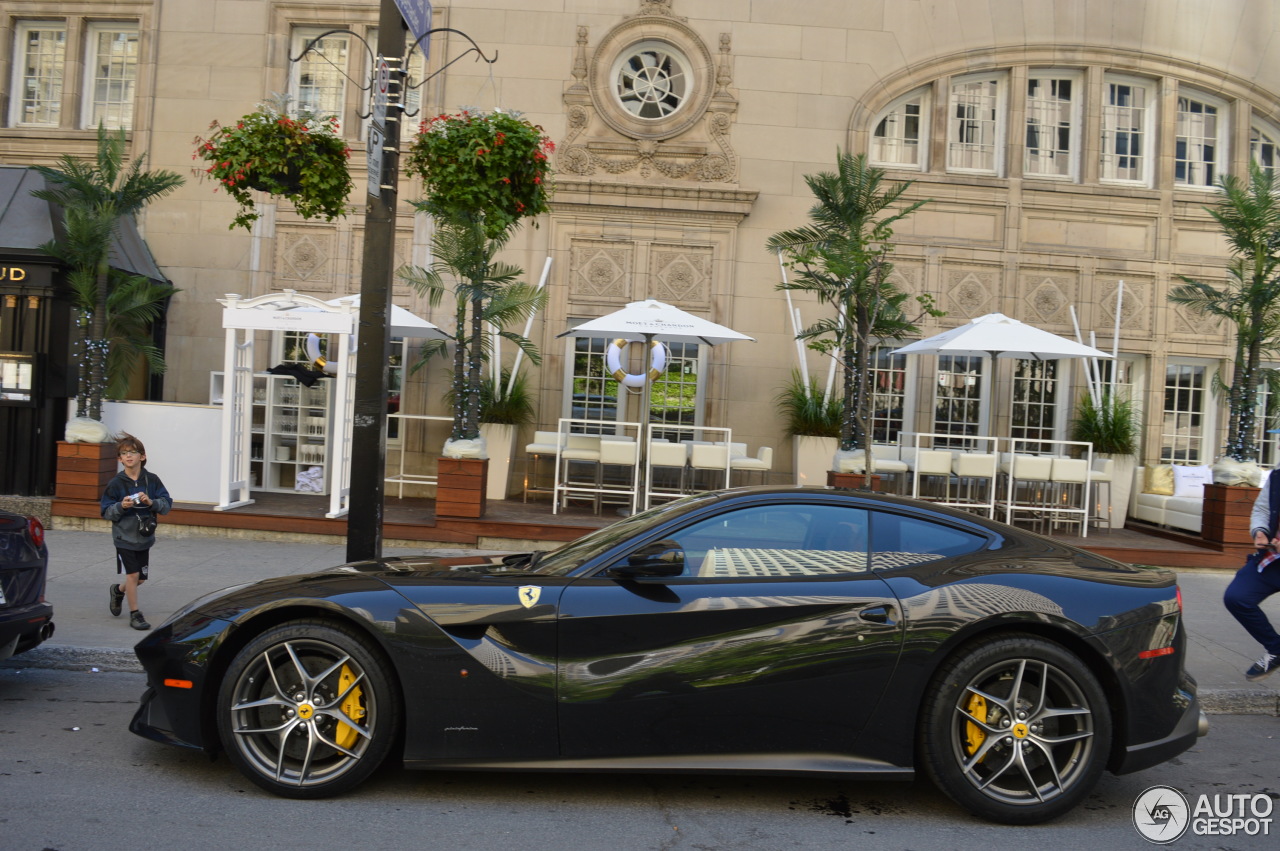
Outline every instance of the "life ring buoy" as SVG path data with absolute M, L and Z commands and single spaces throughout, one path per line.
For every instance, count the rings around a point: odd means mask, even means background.
M 331 375 L 337 375 L 337 365 L 327 361 L 320 352 L 320 337 L 314 333 L 308 333 L 305 342 L 305 350 L 312 363 L 313 368 L 317 371 L 322 371 Z
M 606 367 L 614 379 L 624 386 L 633 388 L 643 386 L 647 380 L 651 381 L 663 374 L 667 360 L 666 347 L 659 341 L 652 341 L 650 353 L 650 368 L 646 374 L 629 374 L 622 368 L 621 361 L 622 352 L 629 341 L 622 339 L 616 339 L 606 348 Z

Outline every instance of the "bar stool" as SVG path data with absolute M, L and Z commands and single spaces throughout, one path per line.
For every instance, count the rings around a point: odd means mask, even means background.
M 655 499 L 677 499 L 686 492 L 686 477 L 689 453 L 689 447 L 682 443 L 675 443 L 662 440 L 652 440 L 649 445 L 647 460 L 648 469 L 645 479 L 645 508 L 651 507 Z M 658 485 L 658 471 L 662 471 L 664 480 L 669 480 L 672 470 L 676 471 L 677 486 L 673 489 L 667 484 Z
M 996 499 L 996 481 L 998 473 L 998 459 L 994 453 L 961 453 L 952 460 L 952 470 L 957 479 L 957 504 L 963 508 L 985 509 L 988 517 L 994 519 Z M 974 500 L 973 493 L 976 486 L 985 495 L 982 500 Z
M 712 486 L 728 488 L 730 484 L 731 467 L 730 462 L 730 447 L 723 443 L 692 443 L 690 457 L 690 467 L 692 475 L 696 478 L 699 470 L 715 471 L 723 474 L 722 483 Z
M 917 498 L 929 498 L 921 495 L 921 478 L 942 479 L 942 492 L 941 501 L 949 501 L 950 483 L 952 472 L 952 455 L 950 451 L 942 450 L 926 450 L 922 449 L 915 453 L 913 473 L 913 484 L 912 497 Z
M 1090 482 L 1090 473 L 1089 462 L 1084 459 L 1075 459 L 1055 456 L 1052 460 L 1051 476 L 1052 494 L 1052 509 L 1048 519 L 1053 529 L 1062 524 L 1080 523 L 1082 536 L 1087 536 L 1088 519 L 1093 510 L 1088 499 L 1088 486 Z
M 540 461 L 545 457 L 550 456 L 554 462 L 559 444 L 559 433 L 555 431 L 535 431 L 533 442 L 526 445 L 525 451 L 528 456 L 525 469 L 523 501 L 527 503 L 529 493 L 550 493 L 552 488 L 539 487 L 538 482 L 538 469 Z
M 740 472 L 746 475 L 759 472 L 761 484 L 765 483 L 767 475 L 772 468 L 773 456 L 773 448 L 768 446 L 760 446 L 755 457 L 744 455 L 731 455 L 730 464 L 732 472 Z
M 637 477 L 639 466 L 639 443 L 631 439 L 619 439 L 604 437 L 599 440 L 599 456 L 596 471 L 597 497 L 597 510 L 608 495 L 629 497 L 629 510 L 634 514 L 637 507 L 639 495 L 639 482 Z M 607 475 L 608 469 L 617 469 L 621 471 L 622 477 L 620 481 L 611 480 Z
M 1106 510 L 1105 517 L 1107 531 L 1114 529 L 1111 496 L 1112 492 L 1111 487 L 1114 475 L 1115 461 L 1111 458 L 1102 458 L 1095 456 L 1092 463 L 1091 480 L 1094 493 L 1094 510 L 1093 519 L 1100 523 L 1104 518 L 1103 511 L 1104 504 Z M 1104 489 L 1106 494 L 1104 503 L 1103 496 Z
M 568 500 L 575 494 L 590 496 L 598 513 L 599 504 L 596 488 L 600 450 L 600 436 L 591 435 L 567 434 L 564 446 L 558 450 L 553 513 L 560 507 L 567 505 Z M 589 466 L 591 474 L 589 479 L 575 479 L 571 474 L 572 465 L 580 466 L 585 465 Z
M 1017 513 L 1029 514 L 1038 526 L 1044 519 L 1052 476 L 1053 458 L 1046 456 L 1018 455 L 1014 454 L 1002 468 L 1006 475 L 1006 523 L 1013 525 Z

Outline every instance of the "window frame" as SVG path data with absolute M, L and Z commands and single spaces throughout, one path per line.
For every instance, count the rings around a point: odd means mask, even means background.
M 1217 191 L 1220 176 L 1230 173 L 1230 105 L 1222 99 L 1203 92 L 1193 87 L 1179 84 L 1175 109 L 1173 133 L 1174 142 L 1173 171 L 1173 188 L 1201 191 Z M 1202 160 L 1194 161 L 1178 156 L 1179 147 L 1185 144 L 1189 146 L 1189 137 L 1183 135 L 1181 126 L 1184 114 L 1182 106 L 1184 101 L 1197 103 L 1215 110 L 1215 131 L 1213 135 L 1214 158 L 1211 163 Z M 1178 177 L 1179 166 L 1185 162 L 1190 166 L 1194 164 L 1207 165 L 1212 174 L 1205 183 L 1191 182 Z
M 1106 74 L 1103 80 L 1103 91 L 1098 110 L 1100 134 L 1098 160 L 1099 183 L 1105 185 L 1153 187 L 1155 174 L 1156 144 L 1159 97 L 1159 86 L 1156 80 L 1126 75 Z M 1140 177 L 1136 178 L 1108 177 L 1106 168 L 1108 123 L 1107 111 L 1110 106 L 1110 89 L 1113 84 L 1141 88 L 1145 94 L 1141 126 L 1136 131 L 1140 136 L 1140 149 L 1137 155 L 1141 163 Z M 1115 153 L 1116 159 L 1135 155 Z M 1116 127 L 1111 127 L 1113 133 L 1119 132 Z
M 286 89 L 290 113 L 296 114 L 306 107 L 320 117 L 338 116 L 338 135 L 346 135 L 345 130 L 351 125 L 355 107 L 352 102 L 351 78 L 359 79 L 358 73 L 353 73 L 354 68 L 353 57 L 357 40 L 348 32 L 333 32 L 325 36 L 326 41 L 330 39 L 343 41 L 345 54 L 341 65 L 327 58 L 317 59 L 317 63 L 331 66 L 333 71 L 325 72 L 339 81 L 340 89 L 332 110 L 326 105 L 319 109 L 302 97 L 302 84 L 303 72 L 311 67 L 304 57 L 288 64 Z M 292 23 L 289 28 L 289 47 L 291 56 L 299 55 L 309 42 L 323 34 L 338 27 L 310 24 Z M 368 63 L 362 59 L 358 64 L 362 69 Z M 316 50 L 317 58 L 326 55 Z M 357 122 L 357 133 L 360 127 L 365 122 Z
M 1217 403 L 1213 400 L 1212 387 L 1218 363 L 1210 359 L 1178 357 L 1168 359 L 1165 364 L 1165 374 L 1162 379 L 1159 433 L 1159 463 L 1203 464 L 1212 462 L 1216 441 L 1216 425 Z M 1198 411 L 1192 409 L 1168 408 L 1167 401 L 1170 392 L 1177 392 L 1183 389 L 1188 389 L 1200 395 L 1200 406 Z M 1199 387 L 1169 383 L 1169 373 L 1176 368 L 1203 369 L 1203 377 Z M 1177 425 L 1180 416 L 1199 417 L 1199 426 L 1191 419 L 1185 427 Z M 1173 430 L 1169 430 L 1165 425 L 1171 415 L 1175 418 Z M 1188 454 L 1181 458 L 1175 457 L 1180 450 Z
M 94 130 L 98 127 L 100 115 L 97 91 L 99 80 L 103 79 L 109 87 L 117 82 L 114 77 L 98 78 L 97 73 L 100 57 L 97 51 L 98 36 L 108 33 L 131 33 L 133 37 L 132 74 L 127 81 L 130 94 L 126 101 L 102 101 L 102 113 L 108 114 L 113 103 L 128 103 L 128 121 L 117 125 L 103 120 L 102 125 L 109 130 L 124 129 L 128 131 L 133 129 L 136 105 L 138 100 L 139 78 L 142 62 L 142 32 L 138 21 L 111 20 L 107 21 L 90 21 L 85 24 L 81 40 L 81 59 L 83 66 L 82 72 L 79 123 L 79 129 Z
M 925 86 L 916 89 L 894 100 L 876 116 L 871 125 L 869 140 L 869 158 L 872 164 L 878 167 L 924 172 L 928 171 L 931 133 L 932 101 L 932 87 Z M 919 109 L 917 120 L 917 136 L 915 142 L 916 162 L 896 161 L 877 157 L 878 147 L 877 139 L 886 138 L 877 135 L 879 127 L 914 101 L 918 101 Z
M 73 38 L 71 23 L 66 19 L 51 19 L 30 18 L 15 20 L 11 44 L 11 70 L 9 84 L 9 107 L 6 126 L 13 128 L 52 128 L 61 127 L 65 114 L 65 102 L 68 95 L 67 75 L 69 49 Z M 57 96 L 51 99 L 52 109 L 56 116 L 53 122 L 27 122 L 21 120 L 25 98 L 27 76 L 25 71 L 29 54 L 26 41 L 28 33 L 41 30 L 61 33 L 61 57 L 55 67 Z
M 1270 123 L 1255 117 L 1251 122 L 1249 148 L 1248 154 L 1250 162 L 1256 163 L 1265 170 L 1275 172 L 1280 166 L 1280 132 Z M 1259 148 L 1264 144 L 1269 144 L 1271 165 L 1264 163 L 1259 155 Z M 1266 141 L 1262 142 L 1263 137 Z
M 1026 81 L 1028 90 L 1033 81 L 1069 82 L 1072 87 L 1072 95 L 1069 104 L 1069 113 L 1066 157 L 1068 162 L 1066 175 L 1029 170 L 1031 148 L 1027 141 L 1031 126 L 1031 94 L 1027 91 L 1023 119 L 1022 148 L 1022 174 L 1029 179 L 1062 182 L 1080 182 L 1084 131 L 1084 102 L 1085 98 L 1084 75 L 1082 71 L 1050 68 L 1028 70 Z
M 1002 177 L 1007 176 L 1007 157 L 1005 153 L 1007 144 L 1009 101 L 1008 93 L 1009 75 L 1007 68 L 995 71 L 955 76 L 948 79 L 947 94 L 946 152 L 945 157 L 947 173 Z M 967 120 L 981 123 L 983 119 L 959 119 L 955 114 L 958 105 L 956 89 L 976 83 L 994 83 L 991 150 L 991 167 L 977 167 L 955 164 L 958 143 L 955 137 L 960 122 Z

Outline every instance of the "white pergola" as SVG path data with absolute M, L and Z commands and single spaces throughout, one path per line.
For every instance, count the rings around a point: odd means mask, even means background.
M 250 474 L 255 331 L 291 331 L 336 335 L 338 345 L 336 355 L 329 360 L 337 366 L 330 456 L 333 467 L 329 480 L 330 506 L 326 516 L 332 518 L 343 516 L 348 512 L 350 488 L 353 395 L 355 378 L 355 349 L 353 342 L 359 307 L 353 298 L 332 303 L 288 289 L 247 299 L 233 293 L 218 301 L 223 305 L 223 326 L 226 332 L 225 344 L 219 500 L 216 510 L 227 510 L 254 503 L 250 495 Z

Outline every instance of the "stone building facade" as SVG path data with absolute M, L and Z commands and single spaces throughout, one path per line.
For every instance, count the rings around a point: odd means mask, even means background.
M 549 256 L 548 305 L 531 327 L 544 362 L 532 371 L 542 429 L 571 414 L 638 418 L 634 400 L 620 403 L 601 379 L 605 342 L 556 337 L 573 324 L 643 298 L 657 298 L 749 334 L 758 342 L 671 351 L 683 380 L 674 418 L 734 430 L 734 441 L 778 447 L 776 470 L 787 470 L 787 445 L 774 399 L 799 361 L 777 261 L 764 247 L 769 235 L 803 223 L 812 201 L 803 176 L 833 168 L 838 150 L 864 153 L 928 204 L 897 227 L 896 275 L 904 288 L 933 294 L 946 316 L 923 324 L 924 335 L 997 311 L 1066 336 L 1080 334 L 1122 354 L 1116 377 L 1144 411 L 1143 459 L 1212 461 L 1223 438 L 1225 404 L 1212 388 L 1232 350 L 1226 329 L 1170 305 L 1166 295 L 1182 276 L 1224 282 L 1227 248 L 1207 212 L 1218 176 L 1244 173 L 1250 160 L 1274 169 L 1280 132 L 1280 67 L 1266 59 L 1280 32 L 1274 5 L 1240 0 L 1090 2 L 1086 0 L 812 0 L 800 4 L 768 0 L 439 0 L 430 52 L 410 57 L 411 108 L 424 116 L 465 106 L 520 109 L 557 143 L 554 210 L 511 240 L 507 254 L 535 283 Z M 193 139 L 280 91 L 337 111 L 352 146 L 357 189 L 348 216 L 331 223 L 302 220 L 286 204 L 272 206 L 252 234 L 228 229 L 233 203 L 198 178 L 151 207 L 140 224 L 157 262 L 180 289 L 168 319 L 167 400 L 205 402 L 225 345 L 216 298 L 293 289 L 328 299 L 359 291 L 363 217 L 365 119 L 379 4 L 371 1 L 176 0 L 172 2 L 9 0 L 0 18 L 0 163 L 33 164 L 91 151 L 96 121 L 128 128 L 134 153 L 147 152 L 150 166 L 190 171 Z M 878 374 L 883 431 L 958 431 L 1063 438 L 1084 375 L 1080 364 L 984 363 L 885 357 Z M 402 411 L 442 414 L 440 365 L 403 378 Z M 401 203 L 396 263 L 427 263 L 430 225 Z M 395 302 L 444 326 L 449 315 L 398 284 Z M 443 433 L 400 438 L 416 454 L 436 452 Z M 805 325 L 822 315 L 816 303 L 797 296 L 794 307 Z M 826 363 L 809 353 L 808 370 L 825 378 Z M 473 41 L 493 63 L 463 55 Z M 296 62 L 307 42 L 323 34 L 319 48 Z M 628 370 L 640 373 L 642 353 L 635 347 Z M 419 188 L 404 180 L 402 200 Z

